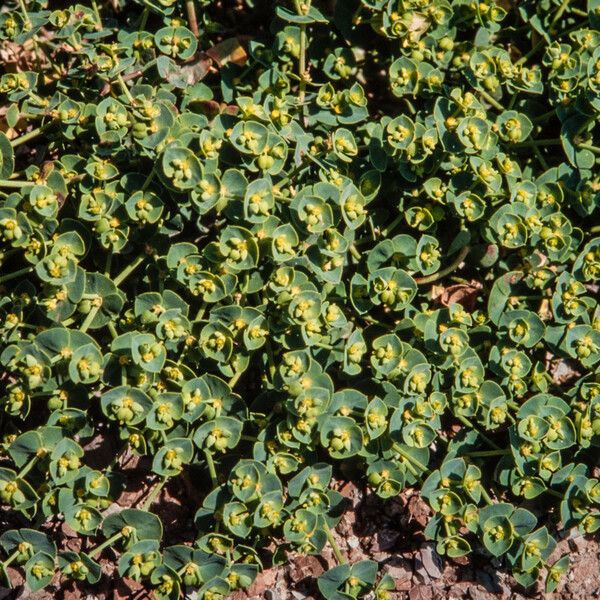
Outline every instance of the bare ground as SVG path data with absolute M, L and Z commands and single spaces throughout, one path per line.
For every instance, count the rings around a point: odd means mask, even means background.
M 440 600 L 445 599 L 490 600 L 561 599 L 584 600 L 600 597 L 600 539 L 585 537 L 573 532 L 560 540 L 553 559 L 569 552 L 572 567 L 555 594 L 544 594 L 541 589 L 524 590 L 503 570 L 500 562 L 474 550 L 470 556 L 448 561 L 436 554 L 433 544 L 425 539 L 423 532 L 429 513 L 428 507 L 413 490 L 406 490 L 396 498 L 385 501 L 350 482 L 337 482 L 336 487 L 347 499 L 347 510 L 333 533 L 343 554 L 350 562 L 369 559 L 379 562 L 381 572 L 390 574 L 395 583 L 395 590 L 391 595 L 393 600 Z M 319 575 L 336 564 L 332 551 L 327 545 L 321 556 L 290 556 L 286 565 L 265 569 L 248 590 L 234 593 L 230 600 L 315 600 L 319 598 L 316 581 Z M 44 592 L 32 593 L 27 591 L 17 570 L 8 569 L 17 587 L 14 591 L 0 589 L 0 600 L 30 599 L 35 600 L 140 600 L 151 597 L 140 584 L 128 579 L 113 578 L 114 563 L 107 557 L 100 560 L 105 574 L 98 584 L 91 586 L 59 583 Z M 163 520 L 168 543 L 190 543 L 193 515 L 198 499 L 190 482 L 180 479 L 165 488 L 152 508 Z M 148 484 L 142 477 L 136 479 L 143 481 L 135 488 L 128 488 L 118 501 L 121 506 L 135 506 L 146 494 Z M 64 549 L 79 550 L 81 546 L 80 538 L 64 524 L 57 533 Z M 145 472 L 145 468 L 131 464 L 130 476 L 138 468 Z

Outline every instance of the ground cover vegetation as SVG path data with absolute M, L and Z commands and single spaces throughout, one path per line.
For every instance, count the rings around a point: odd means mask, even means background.
M 384 500 L 414 486 L 434 510 L 425 533 L 448 558 L 466 555 L 476 548 L 498 558 L 525 588 L 544 578 L 550 592 L 568 569 L 568 556 L 551 559 L 559 532 L 573 528 L 590 535 L 600 528 L 600 482 L 593 476 L 600 438 L 600 310 L 598 306 L 600 169 L 600 1 L 377 0 L 246 2 L 151 0 L 72 3 L 20 0 L 0 11 L 0 38 L 6 72 L 0 76 L 0 431 L 0 503 L 14 523 L 0 534 L 0 579 L 9 586 L 8 568 L 19 568 L 34 592 L 58 580 L 99 581 L 101 557 L 116 561 L 118 575 L 142 581 L 161 600 L 194 588 L 203 600 L 217 600 L 251 584 L 264 563 L 284 562 L 289 552 L 317 553 L 331 543 L 341 564 L 320 577 L 318 587 L 324 599 L 386 598 L 395 584 L 369 560 L 347 565 L 331 534 L 344 509 L 343 497 L 329 486 L 333 476 L 363 481 Z M 172 545 L 153 507 L 164 485 L 188 474 L 203 493 L 188 544 Z M 142 504 L 114 508 L 128 480 L 119 459 L 130 452 L 151 457 L 151 490 Z M 98 437 L 114 439 L 121 451 L 92 468 L 87 447 Z M 80 553 L 57 547 L 51 525 L 64 522 L 83 539 Z M 552 376 L 557 364 L 567 376 Z

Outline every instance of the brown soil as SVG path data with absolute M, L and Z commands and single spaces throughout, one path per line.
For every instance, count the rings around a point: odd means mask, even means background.
M 391 593 L 392 600 L 475 600 L 508 599 L 587 600 L 600 597 L 600 539 L 586 538 L 573 531 L 561 539 L 551 561 L 566 553 L 570 555 L 571 569 L 555 594 L 543 594 L 543 588 L 526 590 L 520 587 L 503 567 L 502 563 L 476 550 L 469 556 L 454 560 L 448 560 L 438 555 L 433 544 L 425 539 L 423 531 L 431 511 L 415 490 L 407 489 L 397 497 L 386 501 L 350 482 L 337 481 L 334 487 L 347 498 L 347 508 L 333 535 L 348 562 L 370 559 L 379 563 L 381 573 L 388 573 L 395 581 L 395 591 Z M 248 590 L 234 593 L 230 600 L 316 600 L 320 598 L 317 587 L 317 577 L 336 564 L 332 550 L 326 545 L 321 556 L 289 555 L 288 564 L 265 569 Z M 100 561 L 104 572 L 102 579 L 94 586 L 73 583 L 65 584 L 57 580 L 45 591 L 34 593 L 28 591 L 18 570 L 9 567 L 9 575 L 17 588 L 13 590 L 0 589 L 0 600 L 30 599 L 35 600 L 140 600 L 153 598 L 140 583 L 113 575 L 116 555 L 107 550 Z M 193 543 L 193 515 L 201 500 L 194 485 L 183 477 L 171 482 L 159 495 L 152 506 L 152 511 L 159 515 L 165 526 L 165 544 Z M 144 477 L 148 470 L 144 461 L 132 456 L 124 456 L 121 461 L 130 481 L 138 483 L 127 487 L 115 506 L 140 506 L 154 482 Z M 62 549 L 81 550 L 81 538 L 64 524 L 53 529 L 52 534 Z M 189 594 L 188 599 L 195 600 L 196 594 Z

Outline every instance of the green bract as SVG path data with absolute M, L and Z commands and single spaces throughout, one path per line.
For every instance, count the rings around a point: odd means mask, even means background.
M 600 442 L 600 167 L 600 2 L 541 1 L 391 0 L 240 2 L 153 0 L 54 5 L 46 0 L 18 0 L 0 10 L 0 55 L 17 57 L 0 77 L 0 500 L 6 531 L 0 531 L 0 586 L 9 586 L 15 567 L 33 592 L 59 582 L 95 586 L 106 571 L 140 582 L 162 600 L 197 594 L 200 600 L 222 600 L 251 585 L 260 569 L 283 562 L 291 552 L 320 554 L 329 543 L 339 564 L 318 578 L 318 591 L 326 600 L 387 599 L 395 584 L 371 560 L 347 563 L 332 534 L 346 507 L 336 481 L 352 476 L 385 502 L 411 487 L 420 492 L 433 511 L 424 532 L 439 553 L 455 559 L 476 551 L 499 560 L 524 587 L 545 576 L 547 593 L 555 592 L 568 568 L 568 557 L 554 557 L 557 538 L 573 527 L 585 535 L 600 531 L 600 482 L 593 472 Z M 163 487 L 179 499 L 190 524 L 177 540 L 158 516 Z M 57 534 L 65 526 L 79 536 L 76 551 Z

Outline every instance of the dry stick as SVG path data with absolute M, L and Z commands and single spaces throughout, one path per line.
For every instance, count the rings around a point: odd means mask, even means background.
M 195 8 L 194 0 L 186 0 L 186 10 L 190 29 L 196 38 L 199 38 L 199 32 L 196 13 Z
M 123 75 L 122 78 L 123 82 L 129 81 L 138 77 L 144 73 L 140 70 L 137 70 L 130 73 Z M 112 87 L 111 87 L 114 81 L 107 81 L 100 92 L 100 96 L 103 97 L 107 95 L 111 92 Z
M 468 254 L 470 250 L 470 246 L 466 245 L 460 252 L 455 260 L 447 267 L 431 275 L 419 278 L 415 278 L 416 284 L 422 285 L 434 282 L 444 277 L 454 271 L 464 260 Z

